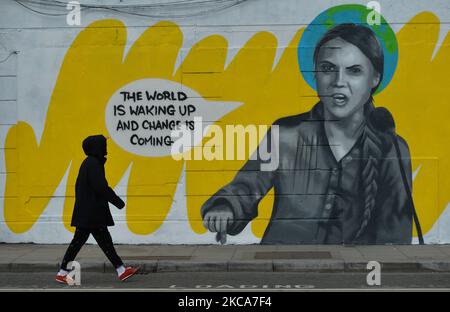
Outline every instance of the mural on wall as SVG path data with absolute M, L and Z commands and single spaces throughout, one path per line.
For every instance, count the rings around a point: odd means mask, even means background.
M 395 132 L 391 114 L 385 109 L 375 108 L 372 96 L 381 85 L 383 79 L 390 79 L 392 75 L 384 75 L 384 51 L 374 32 L 368 27 L 351 23 L 344 23 L 329 29 L 315 45 L 313 57 L 315 80 L 319 101 L 310 112 L 280 119 L 273 124 L 278 130 L 276 135 L 267 135 L 271 148 L 276 150 L 278 168 L 271 170 L 261 170 L 261 159 L 249 160 L 229 185 L 219 190 L 201 209 L 205 225 L 211 232 L 217 232 L 224 243 L 226 233 L 237 234 L 257 215 L 258 203 L 270 189 L 274 188 L 275 195 L 272 217 L 260 243 L 266 244 L 331 243 L 362 243 L 369 244 L 392 243 L 409 244 L 412 240 L 412 227 L 413 205 L 406 188 L 410 189 L 412 177 L 409 149 L 405 141 L 399 136 L 390 137 L 389 132 Z M 357 22 L 364 23 L 367 14 L 365 8 L 355 7 L 353 11 L 349 8 L 344 12 L 346 19 L 356 12 Z M 397 155 L 393 139 L 397 140 L 403 153 Z M 313 36 L 319 31 L 306 29 L 304 37 Z M 393 32 L 384 30 L 385 37 L 395 40 Z M 312 27 L 323 25 L 318 17 Z M 406 181 L 402 179 L 402 171 L 406 172 Z M 302 47 L 300 41 L 299 53 L 308 47 Z M 334 18 L 328 11 L 323 16 Z M 402 160 L 399 167 L 398 157 Z
M 368 12 L 365 6 L 347 5 L 329 9 L 319 15 L 308 27 L 299 29 L 274 66 L 277 40 L 271 32 L 257 32 L 239 51 L 226 67 L 227 41 L 220 35 L 207 36 L 192 46 L 179 66 L 174 68 L 184 40 L 180 28 L 172 22 L 160 22 L 147 29 L 124 56 L 128 32 L 124 24 L 116 20 L 99 20 L 81 31 L 66 53 L 51 98 L 41 139 L 37 141 L 32 127 L 22 120 L 9 129 L 4 146 L 17 146 L 17 151 L 5 149 L 6 177 L 4 203 L 4 221 L 12 233 L 19 234 L 30 231 L 44 211 L 68 169 L 62 217 L 63 225 L 71 232 L 70 221 L 74 204 L 74 187 L 77 171 L 83 159 L 79 143 L 93 132 L 111 136 L 109 154 L 113 156 L 107 165 L 108 180 L 114 188 L 129 170 L 126 188 L 126 220 L 129 231 L 135 235 L 151 236 L 163 225 L 173 204 L 178 181 L 184 169 L 187 218 L 193 235 L 203 235 L 209 230 L 222 233 L 218 239 L 225 242 L 226 234 L 239 234 L 245 226 L 264 243 L 409 243 L 417 234 L 413 220 L 414 203 L 424 235 L 430 230 L 446 207 L 449 200 L 447 193 L 436 190 L 449 188 L 450 150 L 435 139 L 450 131 L 445 119 L 449 108 L 443 95 L 448 84 L 444 69 L 450 66 L 450 39 L 447 35 L 434 56 L 440 24 L 433 14 L 425 12 L 414 17 L 396 35 L 385 20 L 380 26 L 361 25 Z M 223 144 L 232 134 L 226 132 L 226 125 L 277 125 L 279 129 L 279 167 L 277 171 L 254 171 L 259 160 L 229 159 Z M 182 125 L 193 131 L 197 130 L 196 118 L 201 118 L 207 126 L 200 126 L 200 132 L 181 153 L 183 157 L 174 157 L 172 131 Z M 396 141 L 385 126 L 383 113 L 394 116 Z M 210 208 L 222 205 L 222 222 L 211 224 Z M 259 135 L 260 147 L 272 136 L 270 130 Z M 222 129 L 223 137 L 219 139 L 212 125 Z M 257 147 L 245 142 L 250 155 Z M 217 200 L 224 191 L 237 196 L 221 196 L 227 200 Z M 388 110 L 372 114 L 381 105 Z M 348 130 L 345 141 L 341 135 L 344 128 Z M 408 195 L 409 188 L 413 189 L 413 201 Z M 172 240 L 183 243 L 183 237 Z M 410 48 L 420 43 L 420 49 Z M 332 121 L 344 118 L 345 122 Z M 394 143 L 398 141 L 399 153 Z

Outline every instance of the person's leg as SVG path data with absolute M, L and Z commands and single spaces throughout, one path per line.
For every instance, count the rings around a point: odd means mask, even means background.
M 88 229 L 76 228 L 76 230 L 73 238 L 65 254 L 60 267 L 63 270 L 68 271 L 67 266 L 67 264 L 75 259 L 79 251 L 89 238 L 90 232 Z
M 107 228 L 108 227 L 103 227 L 93 230 L 92 229 L 92 233 L 99 246 L 112 264 L 113 264 L 114 268 L 116 269 L 124 265 L 121 259 L 117 254 L 113 244 L 112 238 Z

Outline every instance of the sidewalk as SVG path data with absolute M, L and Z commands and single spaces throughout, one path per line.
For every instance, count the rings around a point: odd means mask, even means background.
M 116 245 L 117 251 L 127 265 L 140 265 L 142 272 L 172 272 L 176 271 L 191 272 L 347 272 L 367 272 L 366 266 L 369 261 L 379 261 L 383 271 L 408 272 L 450 272 L 450 245 L 370 246 L 311 245 L 291 246 L 229 245 Z M 0 244 L 0 272 L 26 272 L 49 271 L 55 272 L 68 245 L 8 244 Z M 113 268 L 97 245 L 85 245 L 76 259 L 80 264 L 83 271 L 100 272 L 112 272 Z

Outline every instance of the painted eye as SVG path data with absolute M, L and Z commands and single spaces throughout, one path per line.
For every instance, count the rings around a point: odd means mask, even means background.
M 320 71 L 327 72 L 331 72 L 335 71 L 335 69 L 333 65 L 326 64 L 322 64 L 320 68 L 322 70 Z
M 357 67 L 353 68 L 351 68 L 348 70 L 352 73 L 357 74 L 362 72 L 361 68 Z

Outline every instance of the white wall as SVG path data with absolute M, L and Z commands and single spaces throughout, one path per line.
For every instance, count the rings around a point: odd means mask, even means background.
M 31 125 L 35 131 L 38 142 L 42 134 L 49 102 L 66 51 L 81 30 L 94 21 L 107 18 L 119 19 L 126 24 L 128 33 L 127 48 L 150 26 L 160 20 L 154 18 L 140 17 L 107 11 L 96 10 L 83 12 L 81 26 L 68 26 L 65 16 L 55 17 L 43 16 L 27 10 L 12 0 L 1 0 L 0 5 L 0 242 L 19 242 L 60 243 L 67 242 L 72 235 L 64 229 L 60 221 L 62 202 L 61 197 L 54 196 L 43 215 L 31 230 L 23 234 L 13 234 L 5 224 L 3 214 L 3 198 L 5 183 L 4 142 L 8 129 L 19 120 L 24 121 Z M 300 26 L 309 24 L 320 12 L 334 5 L 349 3 L 366 4 L 368 1 L 251 0 L 233 8 L 201 17 L 185 18 L 166 18 L 180 25 L 184 36 L 183 49 L 185 51 L 202 38 L 212 34 L 220 34 L 228 40 L 230 49 L 227 60 L 229 62 L 248 39 L 258 31 L 269 31 L 276 35 L 279 45 L 276 57 L 279 57 Z M 430 11 L 439 17 L 442 23 L 440 37 L 441 41 L 450 29 L 450 2 L 446 0 L 393 0 L 380 2 L 383 16 L 388 20 L 395 31 L 399 31 L 413 16 L 424 11 Z M 118 224 L 112 231 L 116 241 L 122 243 L 213 243 L 214 239 L 212 234 L 196 235 L 191 232 L 187 222 L 181 223 L 168 222 L 156 233 L 146 236 L 133 235 L 127 228 L 124 215 L 118 214 L 114 216 Z M 180 220 L 186 217 L 184 198 L 184 175 L 181 175 L 174 203 L 168 219 Z M 430 240 L 437 242 L 450 242 L 450 231 L 438 233 L 438 223 L 429 235 Z M 252 243 L 260 241 L 247 229 L 246 233 L 231 239 L 231 243 Z M 145 0 L 135 1 L 99 1 L 79 1 L 83 3 L 113 4 L 122 3 L 149 3 Z M 55 194 L 63 195 L 66 176 Z M 450 217 L 440 220 L 447 224 Z M 185 54 L 181 53 L 179 59 L 180 63 Z

